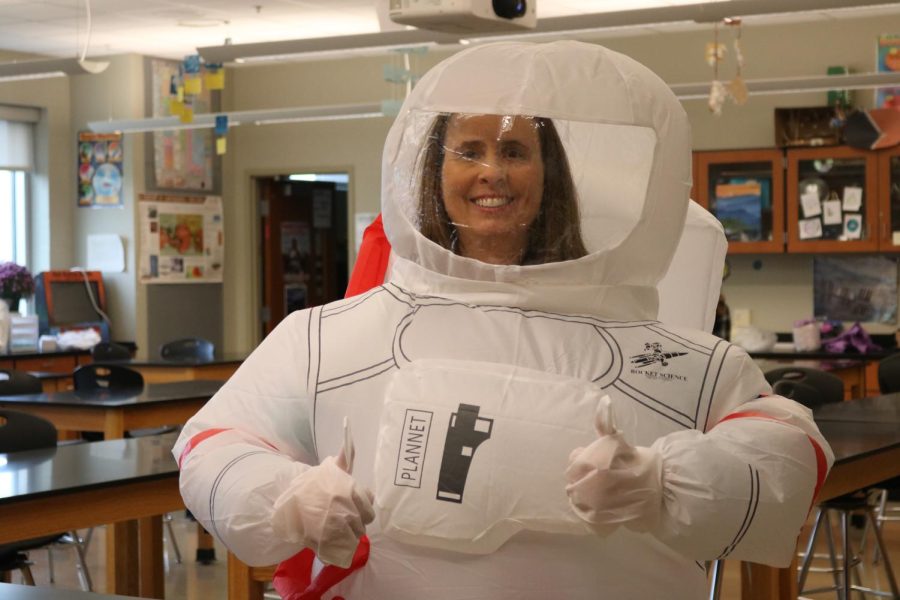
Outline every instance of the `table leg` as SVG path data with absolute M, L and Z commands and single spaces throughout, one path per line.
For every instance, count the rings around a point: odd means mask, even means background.
M 262 600 L 265 592 L 266 583 L 262 581 L 255 581 L 251 575 L 251 569 L 230 552 L 228 552 L 228 600 Z
M 140 578 L 140 596 L 144 598 L 154 598 L 161 599 L 165 597 L 165 585 L 163 555 L 162 522 L 162 516 L 154 516 L 138 520 L 139 538 Z
M 795 556 L 790 567 L 781 569 L 754 563 L 741 562 L 741 600 L 796 600 L 798 595 L 797 586 L 797 562 Z
M 210 564 L 216 560 L 214 543 L 214 539 L 198 522 L 197 527 L 197 539 L 196 562 L 203 564 Z
M 125 433 L 124 424 L 124 412 L 120 410 L 109 409 L 105 411 L 104 440 L 120 439 L 124 438 Z
M 137 577 L 139 566 L 138 539 L 138 529 L 136 521 L 125 521 L 107 525 L 106 530 L 106 567 L 107 579 L 106 592 L 112 594 L 139 596 L 139 582 Z

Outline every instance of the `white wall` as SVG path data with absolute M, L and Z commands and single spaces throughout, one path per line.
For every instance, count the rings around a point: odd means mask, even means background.
M 122 207 L 106 208 L 74 208 L 71 224 L 74 235 L 72 242 L 72 266 L 87 266 L 87 236 L 93 234 L 117 234 L 124 242 L 126 267 L 124 273 L 103 273 L 113 339 L 135 341 L 140 348 L 145 348 L 147 339 L 144 289 L 138 284 L 137 271 L 136 233 L 137 219 L 135 208 L 137 193 L 144 191 L 144 134 L 124 135 Z M 144 79 L 144 58 L 137 55 L 123 55 L 109 58 L 111 64 L 102 74 L 71 78 L 71 104 L 72 126 L 68 143 L 74 151 L 77 131 L 87 130 L 86 123 L 97 120 L 135 118 L 143 117 L 145 108 Z M 76 196 L 69 201 L 74 207 Z

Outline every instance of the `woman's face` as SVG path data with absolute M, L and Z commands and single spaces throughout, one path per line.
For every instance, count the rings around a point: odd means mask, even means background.
M 453 115 L 448 124 L 444 142 L 445 153 L 442 171 L 442 192 L 445 209 L 458 233 L 460 255 L 496 264 L 514 264 L 520 261 L 527 245 L 529 226 L 539 214 L 544 182 L 544 171 L 536 120 L 530 117 L 483 115 L 473 116 Z

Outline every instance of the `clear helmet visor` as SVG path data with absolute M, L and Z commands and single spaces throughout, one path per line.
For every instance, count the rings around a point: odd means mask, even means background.
M 572 260 L 618 245 L 636 225 L 643 209 L 655 145 L 655 133 L 647 127 L 578 122 L 528 115 L 511 115 L 416 112 L 408 119 L 393 177 L 406 180 L 409 184 L 393 186 L 395 190 L 409 190 L 407 198 L 398 198 L 405 214 L 424 237 L 455 254 L 491 265 L 531 265 Z

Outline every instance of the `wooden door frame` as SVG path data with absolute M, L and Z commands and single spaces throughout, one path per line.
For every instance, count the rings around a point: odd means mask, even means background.
M 262 240 L 260 234 L 261 225 L 260 200 L 255 179 L 260 178 L 282 176 L 293 173 L 346 173 L 348 177 L 347 202 L 347 232 L 349 244 L 348 251 L 348 270 L 355 262 L 355 229 L 356 197 L 354 180 L 355 170 L 352 165 L 332 165 L 317 167 L 293 167 L 254 169 L 245 169 L 243 179 L 247 188 L 247 196 L 250 202 L 251 242 L 250 265 L 248 277 L 253 283 L 253 292 L 251 296 L 250 308 L 252 319 L 252 329 L 254 340 L 254 347 L 263 340 L 263 330 L 261 316 L 263 290 L 262 289 Z

